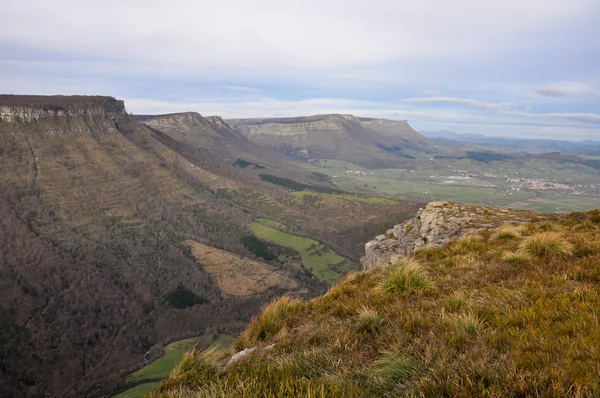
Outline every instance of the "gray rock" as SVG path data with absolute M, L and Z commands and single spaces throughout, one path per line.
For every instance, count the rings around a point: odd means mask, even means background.
M 424 247 L 439 247 L 468 234 L 486 228 L 494 228 L 503 223 L 513 221 L 522 220 L 523 215 L 517 211 L 455 204 L 447 202 L 430 202 L 425 209 L 420 209 L 416 217 L 402 224 L 396 225 L 384 235 L 380 235 L 365 245 L 365 255 L 360 259 L 364 269 L 370 269 L 378 265 L 389 265 L 396 261 L 399 257 L 411 255 L 416 249 Z

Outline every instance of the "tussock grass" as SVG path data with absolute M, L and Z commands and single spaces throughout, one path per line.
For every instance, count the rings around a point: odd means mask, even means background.
M 431 285 L 426 271 L 419 261 L 413 258 L 402 258 L 392 265 L 388 275 L 386 279 L 381 286 L 381 289 L 387 292 L 398 292 L 418 290 L 422 290 L 427 288 Z
M 518 227 L 512 224 L 503 225 L 494 232 L 491 237 L 492 240 L 512 240 L 517 239 L 520 235 L 520 231 Z
M 370 307 L 363 306 L 358 310 L 358 314 L 355 320 L 355 326 L 356 332 L 359 336 L 368 335 L 375 335 L 379 330 L 382 324 L 382 319 L 378 312 Z
M 472 312 L 467 312 L 454 313 L 450 314 L 444 313 L 442 317 L 445 322 L 454 330 L 458 333 L 463 333 L 472 336 L 474 336 L 480 333 L 484 327 L 483 321 L 479 319 L 479 317 Z
M 520 255 L 547 259 L 555 256 L 570 256 L 573 252 L 573 245 L 566 240 L 561 234 L 553 232 L 543 232 L 527 237 L 520 243 L 518 251 Z
M 240 338 L 238 348 L 276 343 L 272 350 L 256 352 L 227 367 L 195 354 L 173 374 L 156 395 L 167 397 L 337 397 L 434 397 L 443 396 L 470 397 L 489 396 L 590 397 L 599 395 L 600 325 L 598 318 L 600 303 L 600 224 L 589 219 L 599 213 L 573 215 L 552 215 L 528 223 L 509 238 L 494 237 L 494 232 L 487 231 L 463 242 L 454 242 L 442 248 L 424 249 L 390 267 L 379 267 L 347 276 L 325 295 L 303 303 L 288 297 L 277 300 L 256 317 Z M 570 232 L 575 226 L 585 224 L 585 232 Z
M 508 251 L 503 252 L 502 257 L 501 255 L 502 260 L 508 263 L 518 263 L 523 261 L 529 258 L 526 254 L 510 250 Z
M 381 377 L 387 381 L 400 382 L 410 376 L 411 374 L 419 369 L 420 363 L 416 360 L 412 358 L 392 351 L 389 351 L 384 353 L 382 357 L 376 361 L 370 371 L 371 374 L 377 377 Z
M 297 310 L 301 307 L 302 301 L 288 296 L 283 296 L 278 299 L 270 303 L 264 308 L 262 313 L 258 316 L 253 318 L 249 326 L 241 335 L 235 344 L 235 348 L 239 350 L 250 347 L 257 346 L 269 338 L 274 336 L 280 332 L 287 324 Z

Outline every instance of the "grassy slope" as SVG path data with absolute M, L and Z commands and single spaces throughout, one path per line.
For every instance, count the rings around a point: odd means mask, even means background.
M 163 356 L 135 372 L 127 378 L 127 382 L 133 383 L 148 379 L 160 378 L 167 377 L 172 369 L 179 363 L 185 352 L 192 350 L 195 345 L 199 342 L 200 338 L 195 337 L 193 338 L 177 341 L 170 344 L 165 347 Z
M 175 397 L 243 394 L 250 397 L 316 396 L 457 396 L 461 397 L 484 396 L 595 396 L 599 393 L 600 329 L 598 310 L 600 303 L 600 210 L 585 214 L 549 215 L 547 219 L 472 234 L 441 248 L 427 248 L 417 252 L 413 258 L 394 267 L 379 268 L 349 275 L 324 296 L 305 302 L 285 297 L 271 303 L 237 340 L 236 349 L 273 344 L 275 348 L 246 357 L 220 372 L 219 356 L 208 353 L 187 356 L 170 379 L 162 385 L 155 396 Z
M 167 345 L 164 349 L 164 355 L 130 375 L 125 382 L 130 383 L 139 383 L 146 380 L 161 379 L 168 377 L 171 372 L 179 363 L 182 359 L 185 353 L 192 351 L 197 344 L 201 342 L 209 344 L 213 347 L 225 350 L 230 346 L 232 337 L 228 335 L 218 335 L 213 341 L 209 341 L 208 336 L 202 336 L 176 341 Z M 147 383 L 139 384 L 125 391 L 114 396 L 114 398 L 135 398 L 149 395 L 161 382 L 149 382 Z
M 318 242 L 314 240 L 285 233 L 258 223 L 251 223 L 250 226 L 254 234 L 259 238 L 284 246 L 289 247 L 297 251 L 301 254 L 303 262 L 318 278 L 331 284 L 336 282 L 342 276 L 338 273 L 328 267 L 333 264 L 339 264 L 345 260 L 342 256 L 329 252 L 320 253 L 316 250 L 322 245 Z

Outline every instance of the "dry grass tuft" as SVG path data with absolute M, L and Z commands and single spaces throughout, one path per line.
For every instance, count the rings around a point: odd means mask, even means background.
M 573 245 L 566 240 L 560 233 L 550 232 L 542 232 L 525 238 L 519 245 L 518 253 L 525 256 L 548 259 L 555 256 L 570 256 L 573 252 Z
M 504 241 L 517 239 L 520 235 L 520 231 L 518 227 L 514 225 L 510 224 L 505 224 L 500 227 L 496 232 L 492 234 L 491 239 L 494 240 L 500 240 Z
M 249 326 L 240 336 L 238 340 L 235 344 L 235 348 L 239 350 L 250 347 L 256 346 L 269 338 L 278 334 L 283 328 L 288 326 L 288 322 L 296 312 L 302 306 L 302 301 L 286 295 L 279 298 L 273 301 L 267 305 L 259 316 L 253 318 Z
M 469 312 L 463 312 L 450 314 L 444 313 L 442 317 L 447 324 L 458 333 L 466 334 L 472 336 L 478 335 L 482 331 L 484 327 L 483 321 L 472 312 L 468 311 Z
M 376 335 L 382 325 L 382 319 L 378 312 L 375 310 L 366 306 L 362 306 L 358 311 L 358 314 L 355 320 L 355 328 L 356 332 L 359 336 L 370 335 Z
M 508 263 L 518 263 L 524 261 L 529 258 L 529 257 L 522 253 L 514 251 L 507 251 L 503 252 L 502 257 L 501 255 L 502 260 Z
M 372 375 L 383 378 L 383 379 L 397 383 L 402 381 L 419 369 L 420 363 L 416 360 L 412 358 L 392 351 L 383 352 L 383 356 L 374 363 L 374 367 L 369 371 Z
M 431 284 L 427 275 L 427 273 L 421 264 L 415 258 L 402 258 L 392 265 L 387 277 L 381 286 L 382 290 L 389 292 L 397 292 L 419 290 L 427 289 Z

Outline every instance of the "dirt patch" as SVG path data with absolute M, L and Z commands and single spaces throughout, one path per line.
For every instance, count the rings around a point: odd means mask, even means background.
M 297 287 L 297 283 L 289 277 L 271 265 L 249 259 L 209 246 L 191 240 L 184 242 L 189 245 L 195 258 L 203 267 L 217 282 L 222 292 L 227 295 L 240 297 L 258 294 L 275 287 L 283 289 L 293 289 Z

